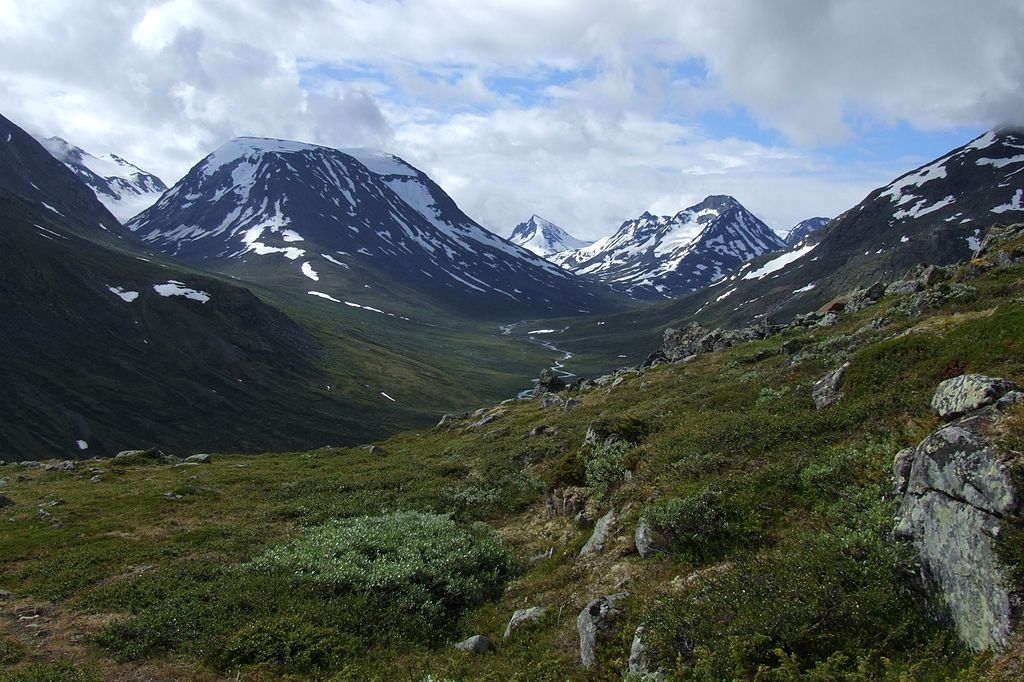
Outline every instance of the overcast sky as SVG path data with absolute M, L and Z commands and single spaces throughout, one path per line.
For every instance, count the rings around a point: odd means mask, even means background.
M 289 0 L 0 0 L 0 112 L 35 134 L 61 136 L 95 154 L 116 153 L 172 183 L 223 141 L 240 134 L 286 138 L 338 147 L 369 146 L 396 153 L 434 177 L 470 216 L 502 235 L 535 212 L 586 238 L 602 237 L 642 210 L 672 214 L 711 193 L 731 194 L 777 230 L 814 215 L 834 215 L 857 203 L 869 190 L 998 124 L 1021 123 L 1024 116 L 1024 0 L 706 0 Z

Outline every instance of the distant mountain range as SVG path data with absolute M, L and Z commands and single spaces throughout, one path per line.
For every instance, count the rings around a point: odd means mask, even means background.
M 37 140 L 55 157 L 69 168 L 92 190 L 103 205 L 122 223 L 153 204 L 168 189 L 160 178 L 139 168 L 120 157 L 112 154 L 101 157 L 97 157 L 59 137 L 50 137 Z
M 655 216 L 647 212 L 635 219 L 624 222 L 615 233 L 586 247 L 554 254 L 550 259 L 577 274 L 594 278 L 635 298 L 649 299 L 671 298 L 700 289 L 726 276 L 742 264 L 758 256 L 785 248 L 785 243 L 766 225 L 731 196 L 715 195 L 672 216 Z
M 535 214 L 531 218 L 515 227 L 509 237 L 509 241 L 525 248 L 542 257 L 547 257 L 563 251 L 585 247 L 593 243 L 575 238 L 559 226 Z
M 188 263 L 246 279 L 344 300 L 355 291 L 389 292 L 391 298 L 423 300 L 468 316 L 549 316 L 604 310 L 618 306 L 609 292 L 558 267 L 531 252 L 490 233 L 464 214 L 447 194 L 425 174 L 395 156 L 370 150 L 341 150 L 290 141 L 258 138 L 237 138 L 203 159 L 155 204 L 127 224 L 142 240 Z

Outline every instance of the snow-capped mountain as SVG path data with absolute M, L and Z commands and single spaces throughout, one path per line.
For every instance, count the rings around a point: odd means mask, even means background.
M 530 219 L 517 225 L 509 236 L 509 241 L 525 248 L 540 256 L 545 257 L 567 250 L 577 249 L 590 245 L 593 241 L 586 241 L 575 238 L 559 226 L 535 214 Z
M 647 212 L 635 219 L 624 222 L 614 234 L 586 247 L 553 255 L 551 260 L 576 273 L 598 279 L 635 298 L 672 298 L 701 288 L 726 276 L 743 263 L 763 254 L 785 248 L 784 242 L 762 222 L 731 196 L 713 195 L 673 216 L 655 216 Z
M 877 281 L 894 281 L 919 263 L 943 265 L 970 258 L 985 230 L 994 224 L 1024 221 L 1024 129 L 1011 127 L 989 131 L 975 139 L 871 192 L 864 200 L 828 223 L 828 228 L 811 233 L 784 252 L 752 261 L 700 296 L 693 296 L 680 314 L 691 315 L 699 311 L 721 320 L 745 321 L 764 313 L 782 318 L 813 309 L 839 295 Z
M 789 246 L 793 246 L 802 240 L 808 235 L 824 227 L 832 219 L 824 217 L 814 217 L 801 221 L 789 229 L 783 237 L 784 242 Z
M 97 157 L 59 137 L 37 139 L 51 154 L 74 172 L 95 193 L 97 197 L 119 221 L 124 222 L 153 204 L 168 189 L 160 178 L 143 170 L 114 154 Z
M 127 226 L 148 243 L 183 260 L 247 279 L 299 288 L 306 293 L 338 299 L 365 288 L 406 299 L 427 296 L 437 303 L 473 315 L 524 314 L 567 314 L 608 308 L 610 299 L 606 291 L 489 232 L 466 216 L 443 190 L 426 175 L 394 155 L 363 149 L 341 151 L 311 144 L 263 138 L 240 138 L 230 141 L 201 161 L 153 206 L 131 220 Z

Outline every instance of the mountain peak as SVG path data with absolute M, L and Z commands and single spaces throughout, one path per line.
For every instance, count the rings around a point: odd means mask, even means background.
M 515 226 L 508 240 L 540 256 L 544 257 L 568 250 L 582 248 L 592 243 L 577 239 L 560 227 L 537 214 L 533 214 L 528 220 Z
M 584 248 L 558 255 L 553 260 L 571 271 L 604 281 L 632 296 L 640 298 L 674 297 L 701 288 L 725 276 L 739 265 L 759 255 L 784 248 L 784 243 L 761 221 L 748 211 L 733 197 L 726 195 L 710 195 L 699 203 L 682 210 L 675 215 L 658 217 L 646 211 L 637 218 L 623 223 L 616 233 Z

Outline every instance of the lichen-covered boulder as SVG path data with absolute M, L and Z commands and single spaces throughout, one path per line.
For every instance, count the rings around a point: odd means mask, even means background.
M 933 396 L 931 404 L 933 410 L 941 417 L 948 420 L 995 403 L 1007 393 L 1021 390 L 1018 385 L 1005 379 L 991 377 L 979 374 L 964 374 L 941 382 Z
M 1000 452 L 984 433 L 993 421 L 989 416 L 971 416 L 944 426 L 927 437 L 913 452 L 905 492 L 897 518 L 895 536 L 910 541 L 917 550 L 928 580 L 938 592 L 961 639 L 975 650 L 999 648 L 1006 645 L 1011 635 L 1013 606 L 1020 596 L 1013 593 L 995 550 L 994 542 L 1007 518 L 1020 518 L 1020 498 Z
M 637 551 L 641 558 L 647 558 L 664 549 L 665 541 L 663 537 L 649 522 L 646 518 L 641 518 L 638 523 L 634 533 L 634 541 Z

